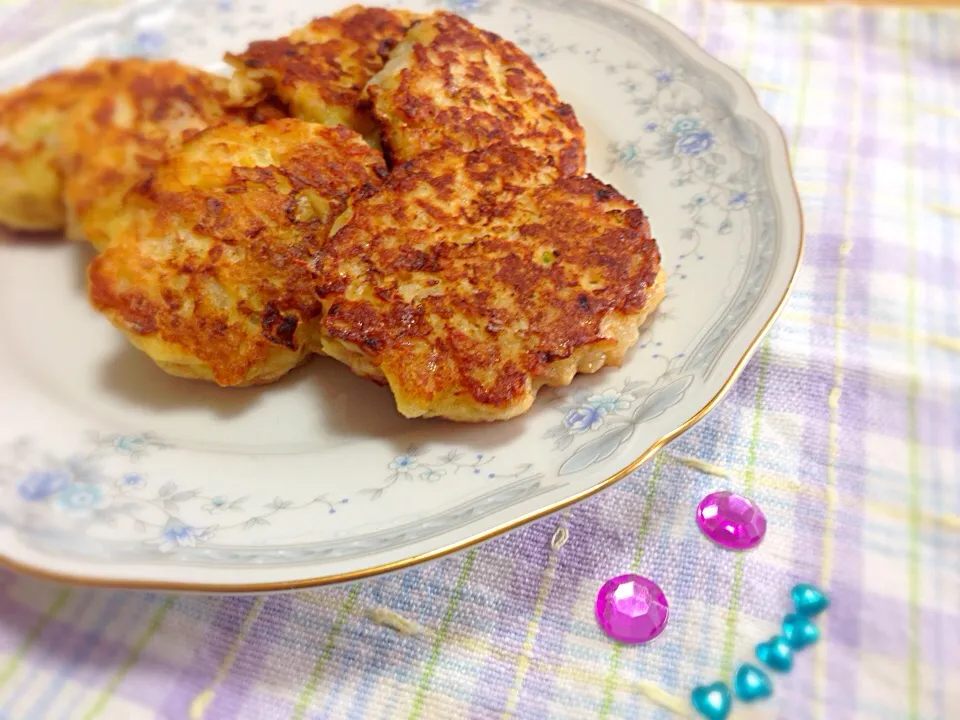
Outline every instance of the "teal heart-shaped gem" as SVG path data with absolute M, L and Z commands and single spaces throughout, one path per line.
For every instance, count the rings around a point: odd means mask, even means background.
M 819 638 L 819 630 L 807 616 L 797 613 L 790 613 L 783 618 L 782 627 L 783 636 L 794 650 L 802 649 L 816 642 Z
M 734 692 L 739 699 L 745 702 L 750 702 L 769 697 L 773 691 L 773 685 L 768 675 L 761 669 L 748 663 L 744 663 L 738 669 L 734 678 Z
M 781 636 L 774 636 L 770 640 L 758 644 L 755 649 L 756 657 L 765 665 L 771 669 L 780 672 L 787 672 L 792 668 L 793 660 L 793 653 L 789 644 L 785 638 Z
M 814 617 L 825 610 L 829 605 L 829 601 L 826 595 L 822 591 L 810 584 L 801 583 L 794 586 L 790 593 L 797 612 L 808 617 Z
M 695 687 L 691 694 L 691 700 L 694 707 L 699 713 L 710 720 L 725 720 L 730 712 L 732 701 L 732 695 L 724 682 L 716 682 L 709 685 Z

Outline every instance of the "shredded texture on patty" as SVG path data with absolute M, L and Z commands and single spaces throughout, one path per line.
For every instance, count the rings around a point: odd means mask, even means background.
M 370 192 L 387 173 L 382 158 L 353 131 L 287 119 L 248 127 L 227 123 L 197 134 L 126 196 L 121 216 L 111 228 L 110 245 L 89 267 L 89 292 L 92 304 L 128 335 L 132 342 L 171 374 L 212 380 L 221 385 L 248 385 L 274 381 L 298 364 L 319 341 L 313 337 L 321 308 L 315 293 L 315 280 L 304 264 L 323 244 L 334 222 L 355 192 Z
M 387 65 L 370 82 L 363 94 L 381 127 L 382 141 L 389 162 L 401 163 L 426 151 L 450 144 L 465 150 L 474 150 L 503 140 L 523 145 L 552 158 L 563 175 L 581 174 L 585 166 L 585 135 L 571 107 L 560 100 L 553 86 L 529 56 L 512 43 L 490 32 L 479 29 L 464 18 L 440 11 L 415 24 L 391 54 Z
M 451 147 L 429 152 L 395 168 L 379 192 L 357 198 L 313 261 L 324 311 L 322 338 L 324 352 L 348 364 L 357 373 L 390 385 L 401 413 L 410 416 L 440 416 L 463 421 L 506 419 L 528 410 L 540 385 L 567 385 L 578 371 L 592 372 L 607 364 L 618 365 L 627 349 L 637 340 L 639 326 L 664 295 L 659 253 L 643 211 L 616 191 L 593 177 L 563 177 L 550 159 L 518 146 L 499 144 L 465 154 Z
M 383 67 L 386 57 L 418 16 L 406 11 L 364 7 L 353 5 L 329 17 L 317 18 L 282 39 L 254 41 L 243 53 L 226 55 L 226 60 L 235 69 L 230 89 L 233 102 L 243 104 L 273 95 L 289 106 L 291 115 L 300 119 L 332 125 L 343 124 L 359 132 L 376 145 L 376 127 L 368 112 L 356 106 L 360 92 L 373 75 Z

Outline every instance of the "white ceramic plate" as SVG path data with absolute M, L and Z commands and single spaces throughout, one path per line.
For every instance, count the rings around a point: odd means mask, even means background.
M 82 288 L 89 249 L 63 243 L 11 241 L 0 245 L 0 558 L 16 567 L 77 582 L 216 591 L 268 590 L 335 582 L 395 569 L 460 549 L 581 498 L 629 473 L 663 444 L 701 418 L 731 384 L 787 295 L 802 249 L 801 217 L 782 134 L 743 80 L 654 14 L 617 0 L 447 0 L 447 7 L 520 44 L 542 67 L 586 127 L 590 171 L 638 201 L 650 216 L 669 277 L 666 301 L 623 367 L 579 378 L 566 390 L 543 392 L 527 417 L 480 427 L 400 418 L 388 391 L 356 378 L 330 359 L 317 359 L 277 385 L 258 389 L 225 389 L 167 377 L 89 308 Z M 241 50 L 250 39 L 273 37 L 341 6 L 334 1 L 262 0 L 153 0 L 62 29 L 2 64 L 0 80 L 5 86 L 100 55 L 166 55 L 216 70 L 224 50 Z M 439 2 L 409 0 L 409 9 L 435 9 Z

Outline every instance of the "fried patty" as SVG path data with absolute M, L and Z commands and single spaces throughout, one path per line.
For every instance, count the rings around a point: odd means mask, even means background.
M 414 25 L 390 56 L 388 63 L 367 85 L 362 101 L 372 103 L 372 111 L 381 128 L 383 146 L 389 161 L 400 163 L 446 144 L 454 144 L 467 151 L 501 141 L 515 142 L 552 157 L 563 175 L 581 174 L 585 167 L 585 136 L 571 106 L 560 101 L 555 89 L 533 61 L 514 44 L 477 27 L 461 17 L 445 12 L 437 12 Z
M 284 119 L 250 127 L 228 122 L 198 133 L 125 196 L 119 220 L 111 226 L 110 243 L 88 268 L 90 301 L 164 370 L 178 376 L 207 379 L 224 386 L 262 384 L 278 379 L 298 364 L 319 340 L 312 341 L 321 307 L 314 290 L 315 279 L 304 262 L 316 253 L 354 192 L 371 192 L 386 174 L 383 158 L 350 129 Z
M 76 240 L 88 239 L 101 249 L 108 235 L 107 227 L 117 214 L 124 193 L 167 155 L 196 133 L 224 118 L 227 95 L 227 79 L 169 60 L 151 60 L 128 58 L 114 64 L 113 70 L 98 86 L 89 89 L 70 109 L 62 126 L 60 151 L 63 171 L 67 237 Z
M 439 416 L 459 421 L 503 420 L 527 411 L 541 385 L 567 385 L 577 372 L 594 372 L 605 365 L 619 365 L 627 349 L 637 341 L 639 327 L 663 297 L 665 277 L 660 268 L 660 255 L 644 212 L 614 189 L 593 177 L 564 177 L 550 158 L 504 143 L 467 153 L 452 147 L 431 151 L 395 168 L 381 190 L 352 204 L 312 263 L 325 313 L 321 325 L 323 351 L 350 366 L 358 374 L 390 385 L 400 412 L 407 417 Z
M 358 96 L 369 79 L 383 67 L 387 53 L 397 44 L 417 15 L 406 11 L 362 7 L 355 4 L 329 17 L 317 18 L 283 38 L 253 42 L 242 54 L 227 54 L 225 60 L 236 69 L 230 87 L 233 102 L 243 104 L 272 94 L 288 105 L 293 116 L 304 120 L 331 125 L 345 125 L 363 134 L 376 144 L 376 128 L 369 113 L 357 107 Z
M 79 99 L 99 86 L 116 68 L 117 61 L 96 60 L 81 68 L 65 70 L 50 74 L 0 95 L 0 223 L 17 230 L 36 231 L 53 231 L 64 227 L 63 185 L 58 156 L 60 129 L 67 112 Z

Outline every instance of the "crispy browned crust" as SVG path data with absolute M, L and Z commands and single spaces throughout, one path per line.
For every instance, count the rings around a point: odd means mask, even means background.
M 66 113 L 81 97 L 95 88 L 114 72 L 119 61 L 96 60 L 81 68 L 65 70 L 50 74 L 0 95 L 0 223 L 12 228 L 33 231 L 57 230 L 63 227 L 65 218 L 62 196 L 63 186 L 57 151 L 60 129 Z
M 506 419 L 528 410 L 539 386 L 568 384 L 576 372 L 593 372 L 605 364 L 617 364 L 637 338 L 639 326 L 664 295 L 659 253 L 643 211 L 611 187 L 592 177 L 560 177 L 550 160 L 521 147 L 500 144 L 466 154 L 454 149 L 431 151 L 395 168 L 380 192 L 354 202 L 313 262 L 325 314 L 322 324 L 324 351 L 350 365 L 358 374 L 389 383 L 404 416 L 438 416 L 467 421 Z
M 317 18 L 283 38 L 253 42 L 242 54 L 226 54 L 226 59 L 235 69 L 231 90 L 233 101 L 240 104 L 274 95 L 288 105 L 292 114 L 301 119 L 333 125 L 344 124 L 367 136 L 374 134 L 375 126 L 368 112 L 356 107 L 359 93 L 370 78 L 383 67 L 387 53 L 397 44 L 417 15 L 406 11 L 364 7 L 353 5 L 329 17 Z
M 585 167 L 585 135 L 571 107 L 559 99 L 555 89 L 534 62 L 514 44 L 490 32 L 478 28 L 462 17 L 440 11 L 415 24 L 393 52 L 385 68 L 369 82 L 363 99 L 372 103 L 374 116 L 380 124 L 383 145 L 389 161 L 402 162 L 449 142 L 469 151 L 500 141 L 519 143 L 554 158 L 562 175 L 582 174 Z
M 101 248 L 108 234 L 107 226 L 117 214 L 124 193 L 159 163 L 166 155 L 201 130 L 225 118 L 224 104 L 227 99 L 227 80 L 171 60 L 150 60 L 130 58 L 116 63 L 113 72 L 96 87 L 90 89 L 68 112 L 61 134 L 61 151 L 67 219 L 67 237 L 76 240 L 88 239 Z
M 209 379 L 225 386 L 272 382 L 294 367 L 310 348 L 313 325 L 321 310 L 305 260 L 315 254 L 354 191 L 371 191 L 387 173 L 382 158 L 351 130 L 286 119 L 249 127 L 228 123 L 198 133 L 125 196 L 120 220 L 111 227 L 110 245 L 89 267 L 90 301 L 164 369 L 174 374 Z

